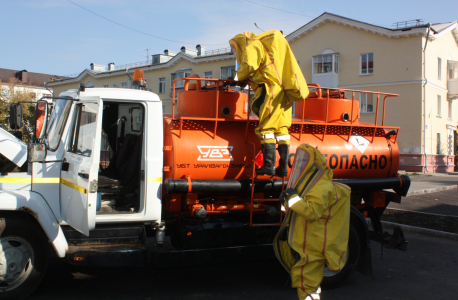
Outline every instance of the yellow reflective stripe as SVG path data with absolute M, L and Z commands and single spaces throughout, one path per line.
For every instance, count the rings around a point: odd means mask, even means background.
M 33 180 L 32 181 L 30 177 L 26 177 L 22 178 L 0 178 L 0 183 L 60 183 L 60 178 L 44 177 L 46 178 L 33 178 Z
M 52 177 L 46 178 L 47 177 L 43 178 L 33 178 L 32 182 L 35 183 L 58 183 L 60 182 L 60 178 L 50 178 Z
M 64 185 L 76 190 L 82 193 L 88 194 L 87 193 L 87 189 L 84 188 L 80 186 L 62 178 L 61 178 L 60 182 Z
M 22 178 L 0 178 L 0 183 L 31 183 L 31 181 L 30 177 L 26 177 Z
M 148 178 L 148 182 L 162 182 L 162 177 L 155 177 L 153 178 Z

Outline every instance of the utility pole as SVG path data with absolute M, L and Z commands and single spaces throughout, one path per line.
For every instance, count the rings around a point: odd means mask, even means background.
M 143 49 L 140 51 L 146 51 L 147 53 L 146 57 L 147 59 L 148 64 L 149 62 L 149 50 L 152 50 L 152 48 L 147 48 L 149 49 Z

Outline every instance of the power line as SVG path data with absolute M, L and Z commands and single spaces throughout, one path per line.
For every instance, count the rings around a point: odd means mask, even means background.
M 171 42 L 182 44 L 195 45 L 195 43 L 190 43 L 177 41 L 164 38 L 146 33 L 136 29 L 127 26 L 107 18 L 92 11 L 70 0 L 66 0 L 69 2 L 87 11 L 99 17 L 117 25 L 136 32 L 141 34 L 155 38 Z M 205 44 L 208 45 L 227 45 L 225 44 Z
M 255 2 L 247 0 L 244 0 L 244 1 L 252 3 L 258 5 L 262 6 L 276 10 L 292 14 L 308 17 L 312 18 L 316 18 L 313 16 L 305 15 L 301 14 L 288 11 L 283 10 L 269 6 Z

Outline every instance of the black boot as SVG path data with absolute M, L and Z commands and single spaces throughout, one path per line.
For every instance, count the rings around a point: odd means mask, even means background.
M 289 153 L 289 149 L 290 145 L 286 144 L 279 144 L 278 149 L 278 151 L 280 155 L 279 166 L 276 170 L 276 175 L 280 177 L 286 177 L 288 174 L 288 165 L 287 167 Z
M 275 175 L 275 171 L 276 151 L 276 144 L 274 143 L 266 143 L 262 145 L 263 159 L 263 166 L 259 169 L 256 170 L 256 174 L 261 175 Z

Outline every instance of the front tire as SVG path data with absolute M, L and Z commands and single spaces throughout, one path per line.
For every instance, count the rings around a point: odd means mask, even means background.
M 5 217 L 0 219 L 4 228 L 0 236 L 0 294 L 2 299 L 13 300 L 24 299 L 30 295 L 36 288 L 43 278 L 47 268 L 49 257 L 49 250 L 46 236 L 34 221 L 26 219 L 14 217 Z
M 340 271 L 336 273 L 329 271 L 326 266 L 325 269 L 323 281 L 321 285 L 323 289 L 332 289 L 337 287 L 349 278 L 354 271 L 358 264 L 359 259 L 360 255 L 360 241 L 358 231 L 350 224 L 349 242 L 348 243 L 346 262 L 344 267 Z

